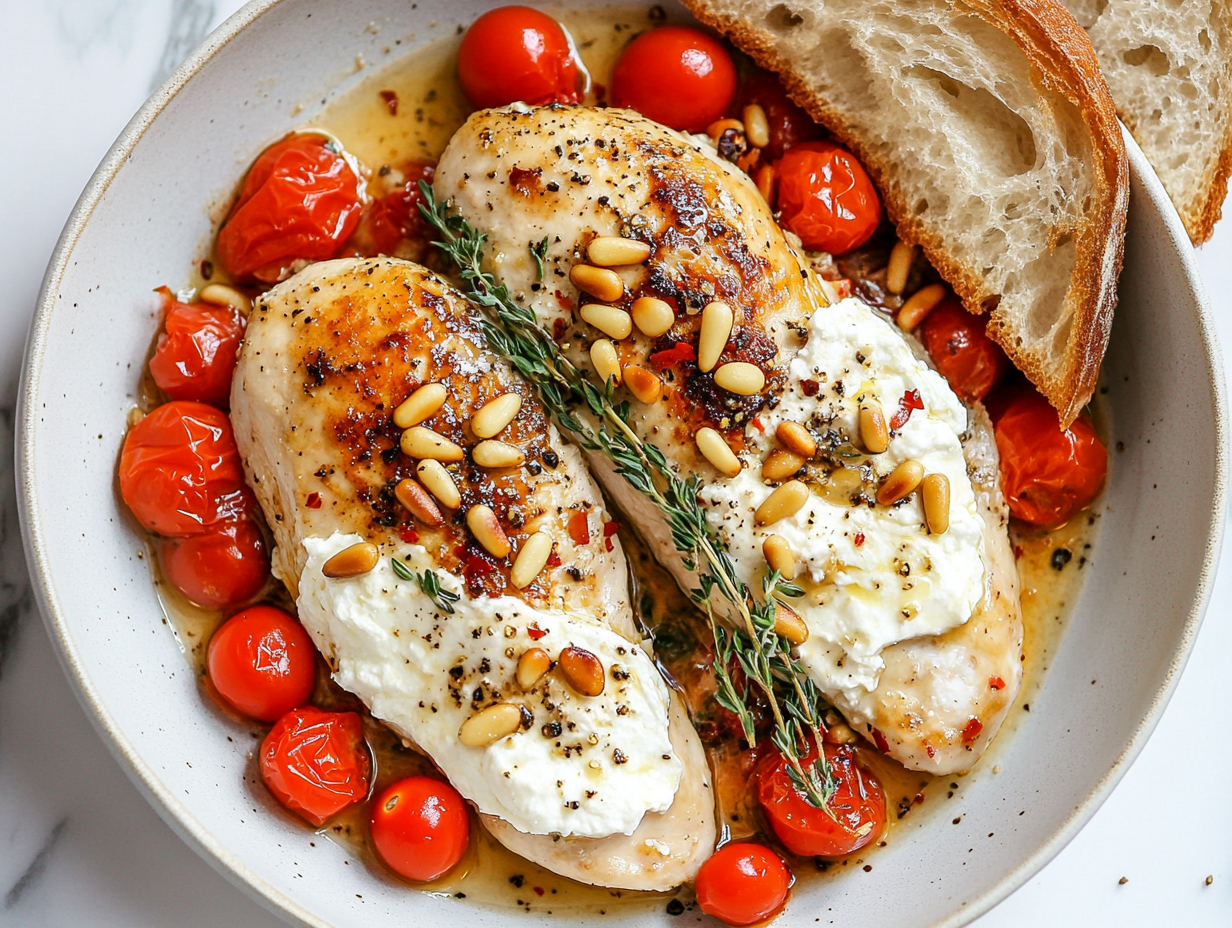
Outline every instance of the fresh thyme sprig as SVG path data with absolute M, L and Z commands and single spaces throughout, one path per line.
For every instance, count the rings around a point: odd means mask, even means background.
M 792 783 L 817 807 L 826 810 L 836 787 L 822 750 L 821 700 L 815 685 L 790 653 L 790 644 L 775 632 L 776 595 L 799 596 L 803 592 L 771 572 L 756 598 L 741 579 L 723 541 L 709 523 L 698 498 L 703 485 L 695 474 L 683 479 L 672 470 L 660 449 L 642 441 L 629 425 L 629 403 L 614 403 L 614 378 L 600 387 L 566 358 L 550 334 L 539 325 L 533 311 L 514 300 L 507 287 L 481 268 L 486 235 L 436 201 L 432 188 L 421 181 L 421 214 L 443 237 L 435 243 L 453 261 L 471 299 L 487 313 L 482 325 L 488 342 L 537 388 L 544 406 L 556 422 L 588 450 L 600 452 L 614 464 L 617 473 L 660 508 L 668 520 L 674 544 L 688 568 L 697 572 L 700 587 L 689 594 L 706 612 L 716 646 L 714 670 L 718 684 L 717 701 L 738 716 L 747 742 L 755 743 L 754 718 L 745 693 L 739 691 L 729 669 L 733 662 L 741 668 L 747 680 L 766 696 L 774 719 L 773 743 L 787 761 Z M 721 623 L 715 613 L 715 593 L 734 608 L 736 615 Z M 803 763 L 810 742 L 818 747 L 815 763 Z M 575 413 L 575 405 L 588 412 L 593 419 Z
M 460 599 L 459 593 L 441 588 L 439 575 L 431 570 L 426 570 L 420 575 L 395 557 L 390 557 L 392 570 L 398 578 L 407 581 L 415 582 L 441 612 L 454 615 L 455 610 L 453 604 Z

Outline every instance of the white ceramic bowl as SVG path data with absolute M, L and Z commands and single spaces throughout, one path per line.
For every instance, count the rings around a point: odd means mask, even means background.
M 357 55 L 378 66 L 397 37 L 399 54 L 472 20 L 488 3 L 459 0 L 264 0 L 249 5 L 211 36 L 134 118 L 87 186 L 51 260 L 28 343 L 18 440 L 23 530 L 44 616 L 78 695 L 117 759 L 167 822 L 221 872 L 277 912 L 308 925 L 406 926 L 442 919 L 479 926 L 507 925 L 532 916 L 411 891 L 348 859 L 348 852 L 263 809 L 246 778 L 255 741 L 207 705 L 170 631 L 163 625 L 140 540 L 121 510 L 114 476 L 117 453 L 158 314 L 151 287 L 181 281 L 211 233 L 209 207 L 227 195 L 253 155 L 355 81 Z M 1209 309 L 1186 236 L 1158 181 L 1130 140 L 1133 179 L 1126 257 L 1112 342 L 1104 367 L 1113 454 L 1103 524 L 1076 612 L 1042 688 L 997 749 L 998 776 L 982 764 L 940 815 L 911 816 L 867 873 L 858 868 L 800 886 L 779 925 L 812 924 L 819 913 L 841 925 L 911 926 L 964 924 L 1022 884 L 1069 841 L 1120 779 L 1154 727 L 1182 670 L 1209 594 L 1220 541 L 1227 472 L 1224 382 Z M 619 909 L 568 918 L 576 924 L 672 923 L 660 905 L 653 913 Z

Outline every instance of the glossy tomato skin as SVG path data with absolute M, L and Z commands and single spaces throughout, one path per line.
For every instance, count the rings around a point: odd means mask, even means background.
M 411 259 L 422 257 L 422 248 L 406 248 L 409 239 L 416 246 L 425 245 L 432 235 L 431 230 L 419 212 L 422 195 L 418 185 L 420 180 L 431 183 L 435 172 L 435 166 L 432 162 L 412 161 L 403 165 L 400 169 L 403 180 L 399 187 L 374 200 L 366 208 L 350 244 L 360 253 L 369 257 L 380 255 L 394 255 Z
M 458 864 L 466 850 L 469 838 L 469 820 L 466 804 L 461 795 L 447 782 L 426 777 L 411 777 L 396 782 L 384 790 L 373 803 L 370 819 L 370 832 L 377 854 L 390 869 L 407 879 L 418 882 L 429 882 L 446 874 Z
M 967 312 L 955 296 L 950 295 L 931 311 L 916 331 L 934 363 L 956 393 L 966 402 L 982 401 L 1009 371 L 1010 364 L 1004 352 L 986 333 L 984 319 Z
M 351 712 L 328 712 L 311 706 L 289 711 L 277 721 L 262 744 L 260 762 L 262 777 L 268 789 L 287 809 L 317 827 L 367 794 L 370 771 L 369 755 L 363 740 L 362 720 L 358 714 Z
M 243 481 L 242 465 L 227 416 L 217 408 L 193 401 L 172 401 L 157 408 L 131 428 L 124 442 L 119 469 L 121 496 L 144 528 L 162 535 L 179 537 L 197 534 L 218 524 L 247 518 L 254 508 L 252 498 Z
M 836 255 L 848 252 L 867 241 L 876 229 L 881 219 L 881 205 L 873 184 L 859 161 L 843 148 L 830 142 L 815 141 L 799 144 L 789 149 L 778 163 L 778 205 L 783 226 L 798 235 L 807 249 L 828 252 Z
M 257 158 L 247 174 L 238 199 L 218 235 L 217 250 L 220 261 L 235 280 L 273 283 L 289 275 L 296 260 L 319 261 L 335 257 L 358 224 L 363 207 L 358 178 L 347 160 L 326 137 L 314 134 L 295 134 L 269 147 Z
M 245 326 L 244 318 L 232 308 L 202 303 L 184 304 L 177 300 L 163 287 L 165 300 L 164 329 L 154 355 L 149 362 L 149 370 L 157 386 L 172 400 L 194 400 L 225 409 L 229 406 L 230 388 L 238 350 Z
M 723 117 L 734 99 L 736 88 L 736 71 L 730 55 L 720 41 L 701 31 L 681 26 L 666 26 L 641 34 L 624 50 L 613 72 L 611 94 L 613 105 L 633 109 L 653 120 L 682 131 L 701 132 L 714 121 Z
M 1056 410 L 1034 389 L 1023 386 L 990 404 L 1000 461 L 1002 487 L 1012 515 L 1028 523 L 1047 528 L 1057 527 L 1069 521 L 1076 513 L 1090 505 L 1104 484 L 1107 468 L 1107 451 L 1085 414 L 1075 420 L 1068 429 L 1062 430 Z
M 821 129 L 805 111 L 790 99 L 777 76 L 767 71 L 755 70 L 742 83 L 738 100 L 738 109 L 742 112 L 744 107 L 751 104 L 760 105 L 765 113 L 769 127 L 769 144 L 763 151 L 762 158 L 777 161 L 789 149 L 802 142 L 814 140 L 821 136 Z
M 695 885 L 698 902 L 703 911 L 733 926 L 745 926 L 766 920 L 782 907 L 791 884 L 791 875 L 782 859 L 767 847 L 753 843 L 727 844 L 704 862 L 699 870 Z
M 793 786 L 788 773 L 786 760 L 775 752 L 768 757 L 758 774 L 758 800 L 777 837 L 791 852 L 800 856 L 837 857 L 847 855 L 875 841 L 885 827 L 886 809 L 884 791 L 876 778 L 858 762 L 853 750 L 849 746 L 824 743 L 823 749 L 838 787 L 830 802 L 831 816 L 814 806 Z M 806 759 L 811 763 L 817 756 L 812 751 Z
M 169 582 L 195 604 L 208 608 L 230 608 L 248 601 L 263 588 L 269 573 L 269 558 L 265 541 L 256 523 L 246 519 L 218 525 L 201 533 L 182 538 L 165 538 L 160 547 L 160 556 L 164 574 Z
M 520 101 L 528 104 L 575 103 L 580 100 L 577 62 L 564 31 L 558 22 L 540 11 L 523 6 L 511 5 L 496 8 L 480 16 L 464 35 L 458 54 L 458 73 L 464 92 L 477 108 L 497 107 Z
M 262 721 L 272 722 L 310 702 L 315 683 L 316 669 L 315 647 L 308 633 L 295 618 L 271 606 L 255 606 L 234 615 L 221 625 L 211 638 L 207 654 L 207 671 L 215 690 L 237 712 Z

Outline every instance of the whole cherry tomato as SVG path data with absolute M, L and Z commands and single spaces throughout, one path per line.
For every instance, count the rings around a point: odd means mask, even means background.
M 842 254 L 860 246 L 874 233 L 881 219 L 881 204 L 872 183 L 859 161 L 843 148 L 825 141 L 804 142 L 789 149 L 778 163 L 778 205 L 783 226 L 798 235 L 807 249 Z
M 418 185 L 421 179 L 431 184 L 436 166 L 429 162 L 410 161 L 399 172 L 403 178 L 399 187 L 373 201 L 366 209 L 350 243 L 362 254 L 371 257 L 379 255 L 397 255 L 401 257 L 418 257 L 418 254 L 400 254 L 400 248 L 407 239 L 418 239 L 425 242 L 431 237 L 429 228 L 418 210 L 422 195 Z
M 246 520 L 221 524 L 190 537 L 165 539 L 160 548 L 161 563 L 167 580 L 191 601 L 206 608 L 226 608 L 238 605 L 250 599 L 262 589 L 269 572 L 269 561 L 265 542 L 260 530 L 252 520 Z
M 292 710 L 305 706 L 311 699 L 315 683 L 315 648 L 309 634 L 295 618 L 280 610 L 269 606 L 254 606 L 233 616 L 221 625 L 210 640 L 207 655 L 207 670 L 212 684 L 221 697 L 240 713 L 262 721 L 274 722 Z
M 677 130 L 699 132 L 724 115 L 734 99 L 736 88 L 736 71 L 730 55 L 719 40 L 698 30 L 680 26 L 666 26 L 641 34 L 625 48 L 613 71 L 611 93 L 613 105 L 634 109 L 649 118 Z
M 260 765 L 263 780 L 273 795 L 290 811 L 317 826 L 367 795 L 370 760 L 363 738 L 362 719 L 354 712 L 329 712 L 309 706 L 291 711 L 278 720 L 262 743 Z
M 762 159 L 777 160 L 790 148 L 802 142 L 819 138 L 822 130 L 807 113 L 790 99 L 777 76 L 767 71 L 757 70 L 750 74 L 742 83 L 738 100 L 738 107 L 742 112 L 745 105 L 756 104 L 761 106 L 766 115 L 769 128 L 770 143 L 763 151 Z
M 357 174 L 332 140 L 317 134 L 295 134 L 269 147 L 257 158 L 247 174 L 238 199 L 218 235 L 217 250 L 222 264 L 235 279 L 272 283 L 291 275 L 295 261 L 322 261 L 336 256 L 358 223 L 363 206 Z
M 775 852 L 760 844 L 744 843 L 725 845 L 701 865 L 695 883 L 698 902 L 703 911 L 733 926 L 743 926 L 766 920 L 783 905 L 791 883 L 791 874 L 783 861 Z
M 957 298 L 951 295 L 934 308 L 920 325 L 917 332 L 935 365 L 958 395 L 966 402 L 982 401 L 1010 368 L 1008 359 L 1000 347 L 985 332 L 985 320 L 965 311 Z
M 469 837 L 469 821 L 466 804 L 461 795 L 449 783 L 426 777 L 410 777 L 392 784 L 378 796 L 371 809 L 370 830 L 376 852 L 390 869 L 409 880 L 427 882 L 439 878 L 456 866 L 467 848 Z
M 221 523 L 247 518 L 254 505 L 244 482 L 242 466 L 227 415 L 214 407 L 191 401 L 172 401 L 155 409 L 132 428 L 124 441 L 119 470 L 121 496 L 145 529 L 167 536 L 189 536 Z
M 557 21 L 540 11 L 523 6 L 510 5 L 493 9 L 479 17 L 464 35 L 458 54 L 458 74 L 465 94 L 477 108 L 497 107 L 520 101 L 528 104 L 575 103 L 580 99 L 577 61 L 564 30 Z
M 838 787 L 829 802 L 829 813 L 813 805 L 792 783 L 787 768 L 787 761 L 776 752 L 768 757 L 758 776 L 758 799 L 778 838 L 792 853 L 802 856 L 836 857 L 848 854 L 875 841 L 885 825 L 886 809 L 884 791 L 875 777 L 860 764 L 850 747 L 823 743 L 823 751 Z M 817 754 L 813 750 L 805 759 L 806 763 L 814 763 Z
M 1090 504 L 1103 486 L 1107 469 L 1107 451 L 1087 417 L 1081 416 L 1063 431 L 1056 410 L 1034 389 L 1022 387 L 1010 399 L 1001 398 L 995 406 L 994 420 L 996 442 L 999 451 L 1002 487 L 1012 515 L 1026 522 L 1049 528 L 1060 526 Z
M 149 362 L 149 370 L 157 386 L 173 400 L 195 400 L 222 408 L 229 407 L 230 387 L 240 341 L 245 330 L 245 321 L 239 313 L 228 307 L 202 303 L 185 304 L 176 300 L 167 288 L 161 288 L 166 301 L 164 328 L 154 355 Z

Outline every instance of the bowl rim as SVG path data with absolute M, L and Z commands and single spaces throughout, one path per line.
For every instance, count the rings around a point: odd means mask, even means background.
M 148 129 L 189 81 L 241 32 L 285 0 L 251 0 L 214 30 L 140 107 L 108 151 L 75 204 L 50 258 L 27 336 L 18 394 L 15 443 L 19 520 L 26 561 L 39 611 L 56 648 L 58 660 L 88 717 L 117 762 L 164 822 L 223 877 L 272 913 L 317 928 L 332 928 L 330 923 L 313 914 L 248 867 L 194 817 L 137 752 L 97 693 L 71 634 L 52 579 L 33 479 L 38 389 L 56 298 L 74 250 L 102 197 Z M 1197 587 L 1169 666 L 1146 712 L 1114 764 L 1047 840 L 995 884 L 928 928 L 959 928 L 991 910 L 1049 863 L 1075 836 L 1101 806 L 1141 752 L 1167 706 L 1189 658 L 1214 588 L 1227 508 L 1229 449 L 1226 384 L 1213 314 L 1190 241 L 1166 192 L 1135 141 L 1122 126 L 1130 163 L 1149 200 L 1160 208 L 1170 243 L 1180 255 L 1186 285 L 1194 299 L 1206 378 L 1215 417 L 1216 450 L 1210 515 Z

